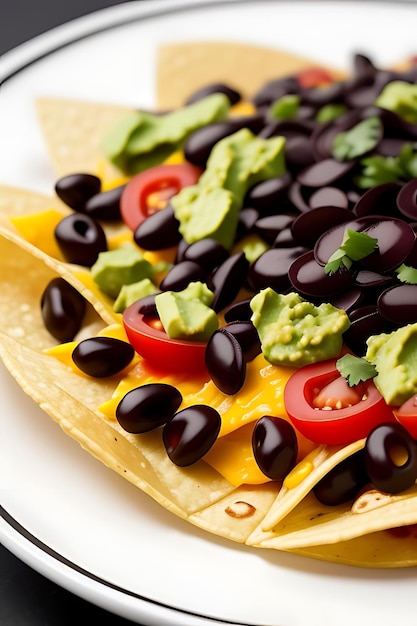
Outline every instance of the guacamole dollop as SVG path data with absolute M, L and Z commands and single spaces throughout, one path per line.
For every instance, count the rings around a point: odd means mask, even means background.
M 384 333 L 369 337 L 367 341 L 367 351 L 365 356 L 367 360 L 374 364 L 377 370 L 377 375 L 373 379 L 376 386 L 387 403 L 394 406 L 399 406 L 405 402 L 412 396 L 417 393 L 417 322 L 400 328 L 390 333 Z
M 253 297 L 250 303 L 253 314 L 251 319 L 257 329 L 261 342 L 262 351 L 266 360 L 272 364 L 293 367 L 299 367 L 316 362 L 337 357 L 341 350 L 343 342 L 343 333 L 351 324 L 345 311 L 339 309 L 328 303 L 323 303 L 317 306 L 305 300 L 297 293 L 279 294 L 270 288 L 266 288 Z
M 184 290 L 176 292 L 172 291 L 162 292 L 155 297 L 155 302 L 159 317 L 165 331 L 170 338 L 177 339 L 185 339 L 203 342 L 207 341 L 218 327 L 218 318 L 215 312 L 210 306 L 214 297 L 213 292 L 203 283 L 197 281 L 189 284 Z

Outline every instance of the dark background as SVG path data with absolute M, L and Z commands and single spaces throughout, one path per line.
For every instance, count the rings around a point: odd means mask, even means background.
M 0 546 L 0 625 L 5 626 L 71 626 L 81 622 L 95 624 L 102 626 L 130 626 L 132 622 L 115 616 L 77 597 L 51 582 L 24 564 L 2 546 Z M 106 7 L 123 3 L 121 1 L 101 0 L 0 0 L 0 56 L 20 44 L 56 26 L 81 16 Z

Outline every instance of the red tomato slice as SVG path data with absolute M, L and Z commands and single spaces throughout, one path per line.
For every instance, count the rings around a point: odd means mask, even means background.
M 371 379 L 357 386 L 360 396 L 357 402 L 351 404 L 350 399 L 344 396 L 344 385 L 337 384 L 337 392 L 340 398 L 331 398 L 329 408 L 314 408 L 315 400 L 327 386 L 341 377 L 335 365 L 335 360 L 329 360 L 302 367 L 291 376 L 286 385 L 284 392 L 284 403 L 288 414 L 295 427 L 306 437 L 315 443 L 328 444 L 346 444 L 367 436 L 374 427 L 383 422 L 395 421 L 392 409 L 387 405 Z M 331 405 L 337 406 L 338 402 L 343 408 L 331 408 Z
M 120 207 L 122 219 L 131 230 L 135 231 L 141 222 L 149 216 L 167 205 L 171 197 L 175 195 L 184 187 L 196 184 L 201 174 L 201 169 L 187 162 L 173 165 L 161 165 L 153 167 L 134 176 L 126 186 L 121 196 Z
M 417 440 L 417 394 L 413 396 L 402 405 L 398 408 L 394 408 L 394 414 L 396 418 L 402 425 L 410 434 L 413 438 Z
M 205 356 L 206 343 L 175 339 L 170 338 L 163 329 L 158 317 L 149 315 L 144 315 L 139 312 L 140 305 L 136 302 L 124 310 L 123 317 L 123 323 L 129 341 L 137 353 L 152 365 L 165 370 L 185 372 L 192 372 L 200 375 L 206 373 Z
M 335 81 L 331 73 L 323 68 L 317 67 L 312 67 L 314 68 L 309 68 L 302 71 L 297 74 L 297 80 L 301 88 L 313 88 L 328 85 Z

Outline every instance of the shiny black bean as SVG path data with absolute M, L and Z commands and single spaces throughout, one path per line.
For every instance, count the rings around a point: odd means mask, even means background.
M 369 480 L 366 472 L 363 452 L 362 450 L 347 458 L 341 462 L 327 473 L 313 488 L 313 492 L 316 498 L 323 504 L 327 506 L 336 506 L 354 500 L 361 488 L 365 486 Z
M 291 175 L 287 172 L 281 176 L 264 181 L 257 184 L 252 187 L 247 194 L 244 202 L 245 206 L 253 207 L 259 211 L 261 215 L 281 212 L 285 206 L 283 200 L 291 182 Z
M 197 263 L 208 271 L 212 271 L 229 257 L 229 252 L 225 247 L 215 240 L 210 238 L 205 238 L 189 245 L 184 251 L 183 256 L 183 260 L 193 261 Z
M 249 262 L 243 252 L 230 255 L 211 275 L 207 281 L 208 286 L 214 293 L 214 298 L 212 303 L 212 307 L 217 313 L 232 303 L 245 283 L 249 266 Z
M 164 291 L 180 291 L 186 288 L 190 282 L 205 282 L 207 275 L 207 271 L 198 263 L 194 261 L 184 260 L 171 268 L 160 283 L 160 289 Z
M 354 308 L 349 314 L 351 325 L 343 335 L 345 344 L 355 354 L 362 357 L 366 352 L 367 346 L 366 342 L 370 335 L 374 335 L 378 334 L 391 332 L 396 326 L 381 315 L 376 306 L 366 306 L 364 307 Z
M 212 94 L 217 93 L 222 93 L 227 96 L 231 104 L 232 105 L 237 104 L 241 100 L 241 96 L 239 92 L 230 86 L 220 82 L 219 82 L 206 85 L 192 93 L 186 100 L 186 104 L 190 104 L 194 102 L 198 101 Z
M 265 288 L 270 287 L 278 292 L 284 291 L 290 287 L 290 280 L 288 274 L 290 268 L 293 261 L 306 251 L 306 248 L 299 246 L 298 247 L 282 248 L 272 248 L 261 255 L 251 266 L 248 273 L 248 281 L 250 288 L 254 291 L 258 291 Z
M 184 153 L 186 160 L 200 167 L 205 168 L 209 157 L 214 145 L 222 139 L 234 133 L 243 128 L 248 128 L 256 134 L 260 131 L 264 124 L 264 119 L 262 115 L 258 114 L 257 115 L 239 116 L 226 121 L 209 124 L 195 131 L 187 140 L 184 147 Z
M 120 206 L 120 199 L 126 185 L 122 185 L 103 192 L 99 193 L 91 197 L 85 204 L 85 212 L 92 217 L 96 219 L 114 221 L 121 219 Z
M 228 395 L 234 395 L 241 389 L 244 383 L 246 375 L 246 361 L 244 355 L 243 349 L 236 337 L 225 328 L 220 328 L 211 336 L 207 344 L 205 356 L 206 367 L 211 379 L 218 389 Z
M 417 220 L 417 178 L 414 178 L 403 186 L 399 192 L 397 198 L 397 204 L 400 211 L 404 216 L 412 220 Z
M 234 321 L 229 323 L 223 327 L 226 331 L 232 334 L 238 341 L 243 351 L 244 357 L 246 362 L 252 361 L 261 351 L 261 344 L 258 333 L 252 322 L 249 320 L 247 321 Z
M 155 293 L 144 297 L 140 299 L 137 303 L 137 309 L 138 313 L 145 316 L 149 316 L 154 317 L 158 315 L 156 305 L 155 299 L 157 294 Z
M 316 260 L 314 255 L 314 251 L 308 251 L 301 255 L 293 261 L 288 270 L 289 279 L 294 289 L 306 297 L 315 298 L 328 299 L 344 292 L 352 287 L 354 283 L 354 272 L 350 269 L 340 272 L 326 273 L 323 268 Z
M 312 144 L 310 138 L 304 135 L 298 135 L 300 136 L 290 138 L 286 141 L 284 153 L 287 166 L 291 172 L 297 172 L 311 165 L 315 162 L 315 157 Z
M 60 342 L 68 342 L 73 340 L 76 334 L 80 329 L 86 308 L 86 302 L 83 296 L 63 278 L 57 277 L 48 284 L 43 293 L 41 299 L 41 312 L 44 324 L 49 333 Z
M 292 77 L 284 77 L 267 82 L 262 88 L 257 91 L 252 100 L 256 107 L 260 107 L 271 104 L 276 100 L 287 94 L 296 94 L 299 90 L 299 84 L 296 75 Z
M 168 204 L 167 207 L 154 213 L 145 219 L 137 228 L 134 233 L 134 240 L 138 246 L 146 250 L 158 250 L 163 249 L 177 245 L 181 239 L 179 231 L 179 223 L 174 214 L 174 210 L 171 204 Z
M 227 323 L 231 323 L 235 321 L 250 321 L 252 314 L 252 310 L 250 304 L 251 298 L 238 301 L 229 307 L 224 314 L 224 318 Z
M 417 443 L 400 423 L 385 423 L 378 426 L 368 435 L 364 451 L 366 469 L 371 483 L 380 491 L 394 494 L 407 489 L 413 485 L 417 479 Z
M 67 262 L 90 267 L 94 264 L 98 257 L 99 253 L 107 250 L 107 243 L 106 236 L 102 227 L 97 221 L 87 215 L 80 213 L 74 213 L 63 218 L 55 228 L 55 237 L 58 245 L 63 255 Z
M 120 425 L 128 432 L 136 434 L 147 432 L 161 426 L 170 420 L 178 409 L 182 401 L 182 396 L 178 389 L 171 385 L 163 383 L 149 383 L 133 389 L 126 394 L 119 403 L 116 409 L 116 417 Z
M 294 429 L 290 423 L 282 418 L 271 416 L 263 416 L 256 422 L 252 437 L 252 446 L 255 459 L 259 467 L 264 474 L 273 480 L 283 480 L 288 473 L 292 470 L 296 462 L 298 450 L 298 446 L 297 437 Z
M 356 216 L 361 217 L 369 215 L 383 215 L 401 217 L 401 215 L 397 208 L 397 200 L 398 194 L 402 186 L 397 183 L 385 183 L 371 188 L 363 193 L 352 209 L 352 211 Z
M 321 206 L 306 212 L 301 213 L 291 222 L 291 230 L 294 238 L 298 245 L 302 245 L 309 248 L 313 248 L 318 238 L 329 229 L 340 224 L 348 222 L 352 218 L 351 210 L 330 206 Z
M 120 372 L 130 363 L 133 358 L 135 353 L 133 347 L 127 342 L 112 337 L 98 336 L 100 337 L 89 338 L 82 341 L 75 347 L 72 353 L 72 359 L 79 369 L 89 376 L 97 378 L 102 378 L 111 376 Z
M 382 316 L 388 320 L 399 326 L 404 326 L 408 324 L 412 324 L 417 322 L 417 284 L 401 284 L 389 288 L 382 292 L 378 299 L 377 303 L 378 309 Z
M 298 213 L 290 213 L 287 212 L 283 213 L 279 213 L 260 218 L 256 221 L 254 229 L 257 234 L 268 243 L 273 244 L 273 243 L 280 232 L 291 225 L 298 215 Z
M 308 167 L 300 172 L 297 177 L 297 181 L 301 184 L 310 187 L 316 188 L 329 185 L 347 175 L 353 168 L 355 164 L 354 161 L 348 161 L 342 162 L 329 158 L 318 162 Z
M 255 224 L 259 217 L 259 212 L 254 208 L 248 207 L 244 207 L 239 213 L 239 215 L 236 233 L 235 241 L 237 241 L 245 236 L 250 233 L 253 229 Z
M 84 212 L 86 202 L 92 197 L 100 192 L 101 188 L 101 182 L 99 178 L 93 175 L 84 173 L 74 173 L 61 178 L 56 182 L 55 189 L 57 195 L 64 203 L 72 209 L 79 212 Z
M 171 420 L 167 422 L 163 428 L 163 442 L 167 453 L 171 461 L 175 464 L 181 467 L 186 467 L 194 463 L 203 457 L 210 449 L 216 440 L 221 427 L 221 418 L 219 413 L 212 407 L 204 405 L 195 405 L 186 408 L 175 414 Z

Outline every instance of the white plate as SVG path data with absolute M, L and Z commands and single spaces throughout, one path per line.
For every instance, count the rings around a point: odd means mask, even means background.
M 114 613 L 146 625 L 254 624 L 265 626 L 336 625 L 365 624 L 376 618 L 379 626 L 390 625 L 414 613 L 417 570 L 369 571 L 323 563 L 273 552 L 251 550 L 204 533 L 170 515 L 157 504 L 89 456 L 23 394 L 2 366 L 0 376 L 1 418 L 1 502 L 4 509 L 0 529 L 3 544 L 32 567 L 69 590 Z M 116 6 L 52 31 L 2 57 L 3 83 L 0 102 L 0 129 L 2 160 L 1 183 L 17 185 L 48 193 L 53 189 L 54 178 L 34 116 L 33 101 L 38 96 L 61 96 L 134 105 L 152 106 L 155 52 L 159 42 L 198 39 L 225 39 L 273 45 L 346 67 L 354 50 L 370 54 L 378 64 L 388 64 L 415 53 L 417 6 L 413 3 L 273 2 L 209 2 L 202 0 L 154 0 Z

